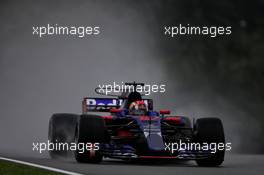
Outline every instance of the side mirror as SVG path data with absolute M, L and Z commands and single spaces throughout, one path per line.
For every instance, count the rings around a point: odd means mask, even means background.
M 170 114 L 172 112 L 169 110 L 160 110 L 160 114 L 165 115 L 166 114 Z
M 123 110 L 119 109 L 114 108 L 110 109 L 110 113 L 119 113 Z

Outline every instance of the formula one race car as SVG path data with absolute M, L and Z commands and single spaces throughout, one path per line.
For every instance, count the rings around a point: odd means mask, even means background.
M 199 166 L 220 166 L 224 160 L 225 150 L 225 139 L 224 132 L 221 120 L 217 118 L 201 118 L 191 121 L 188 117 L 175 115 L 170 115 L 170 110 L 161 110 L 158 112 L 153 110 L 153 99 L 142 99 L 143 94 L 136 91 L 123 93 L 115 98 L 94 98 L 84 97 L 82 103 L 82 109 L 83 113 L 81 115 L 73 114 L 53 114 L 49 123 L 49 141 L 55 143 L 71 143 L 75 143 L 75 159 L 79 162 L 100 163 L 103 157 L 125 159 L 172 159 L 195 160 Z M 50 151 L 50 156 L 53 158 L 59 155 L 69 154 L 66 149 L 54 149 Z M 144 84 L 135 83 L 126 83 L 126 85 L 134 87 L 135 90 L 137 86 L 144 86 Z M 82 147 L 86 146 L 84 150 L 80 152 L 80 146 L 82 142 Z M 97 87 L 96 92 L 102 94 Z

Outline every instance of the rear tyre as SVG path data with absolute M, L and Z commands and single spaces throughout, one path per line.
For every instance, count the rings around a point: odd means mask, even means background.
M 74 114 L 60 113 L 56 113 L 58 114 L 53 114 L 49 121 L 49 130 L 48 137 L 49 141 L 55 144 L 56 143 L 66 143 L 70 144 L 70 143 L 74 142 L 74 138 L 76 122 L 77 122 L 78 115 Z M 57 158 L 61 156 L 64 157 L 69 155 L 71 151 L 67 150 L 58 150 L 54 149 L 49 151 L 49 154 L 51 158 Z
M 201 119 L 197 119 L 195 126 L 195 138 L 197 142 L 203 144 L 203 143 L 212 144 L 212 143 L 217 145 L 217 144 L 221 143 L 225 144 L 225 139 L 223 126 L 221 120 L 217 118 L 199 118 Z M 212 154 L 209 158 L 196 160 L 198 166 L 217 166 L 221 165 L 224 160 L 225 150 L 226 149 L 221 150 L 217 149 L 215 153 L 212 153 Z
M 93 145 L 93 149 L 89 148 L 84 150 L 83 149 L 75 151 L 75 158 L 77 162 L 84 163 L 99 163 L 102 161 L 103 155 L 101 154 L 99 149 L 100 149 L 99 145 L 103 143 L 106 143 L 107 139 L 107 131 L 105 125 L 104 119 L 99 116 L 93 115 L 81 115 L 78 122 L 77 127 L 76 125 L 75 141 L 77 145 Z

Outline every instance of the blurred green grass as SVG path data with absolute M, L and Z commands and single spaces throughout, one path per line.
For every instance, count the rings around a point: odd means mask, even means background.
M 25 165 L 15 163 L 6 161 L 0 160 L 0 175 L 61 175 L 61 173 L 57 173 L 53 172 L 38 168 Z

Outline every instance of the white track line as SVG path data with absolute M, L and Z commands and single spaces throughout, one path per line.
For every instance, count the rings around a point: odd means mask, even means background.
M 72 175 L 83 175 L 78 173 L 77 173 L 64 170 L 50 167 L 37 164 L 33 163 L 31 163 L 23 161 L 12 159 L 7 158 L 3 157 L 0 157 L 0 160 L 3 160 L 17 163 L 30 166 L 39 168 L 51 171 L 65 174 Z

